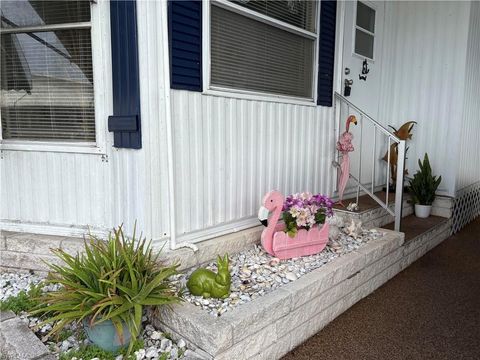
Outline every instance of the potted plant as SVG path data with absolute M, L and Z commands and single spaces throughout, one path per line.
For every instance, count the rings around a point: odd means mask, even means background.
M 286 259 L 315 254 L 323 250 L 328 241 L 329 225 L 325 221 L 327 216 L 331 216 L 333 203 L 331 199 L 326 196 L 320 195 L 314 195 L 305 192 L 300 194 L 289 195 L 285 200 L 283 196 L 279 191 L 271 191 L 265 195 L 262 206 L 259 212 L 259 219 L 266 227 L 262 233 L 261 238 L 262 245 L 268 253 L 281 259 Z M 278 221 L 282 215 L 283 220 L 283 224 Z M 270 211 L 273 214 L 268 218 Z
M 52 250 L 55 255 L 63 261 L 63 265 L 48 264 L 53 271 L 48 274 L 47 282 L 61 285 L 57 291 L 49 292 L 42 295 L 41 301 L 44 305 L 34 310 L 31 314 L 41 314 L 45 320 L 39 326 L 49 322 L 55 324 L 48 336 L 55 334 L 68 324 L 73 322 L 82 323 L 90 340 L 97 345 L 107 351 L 115 351 L 130 343 L 128 353 L 132 349 L 134 342 L 140 333 L 143 310 L 145 306 L 157 306 L 181 302 L 181 297 L 168 278 L 177 273 L 177 266 L 163 266 L 158 260 L 159 253 L 155 254 L 145 238 L 136 238 L 134 233 L 132 238 L 125 237 L 121 225 L 110 234 L 106 242 L 90 235 L 89 240 L 85 240 L 85 252 L 72 256 L 60 249 Z
M 431 206 L 435 198 L 435 194 L 438 187 L 441 182 L 441 176 L 437 177 L 432 175 L 432 171 L 427 153 L 425 153 L 423 162 L 419 159 L 418 161 L 419 169 L 409 183 L 409 190 L 412 195 L 412 201 L 415 206 L 415 216 L 422 218 L 426 218 L 430 216 Z

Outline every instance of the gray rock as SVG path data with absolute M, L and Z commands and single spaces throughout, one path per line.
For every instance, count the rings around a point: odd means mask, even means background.
M 39 358 L 45 355 L 49 355 L 49 351 L 47 348 L 19 318 L 16 317 L 2 322 L 0 334 L 0 346 L 3 354 L 12 360 L 21 359 L 28 359 Z
M 169 339 L 164 338 L 163 340 L 162 338 L 160 345 L 160 349 L 162 352 L 166 352 L 169 347 L 170 349 L 172 345 L 172 341 Z

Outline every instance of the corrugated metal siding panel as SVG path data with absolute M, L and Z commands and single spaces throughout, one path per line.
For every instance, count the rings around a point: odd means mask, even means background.
M 106 178 L 107 166 L 99 156 L 38 152 L 29 152 L 13 151 L 11 152 L 4 152 L 2 162 L 2 194 L 1 219 L 55 224 L 103 226 L 107 224 L 106 201 L 104 194 L 107 190 L 104 180 Z
M 333 109 L 329 108 L 247 100 L 204 95 L 192 92 L 172 90 L 172 101 L 175 159 L 177 235 L 180 235 L 256 216 L 262 197 L 268 190 L 278 189 L 285 193 L 291 193 L 306 190 L 331 194 L 332 188 Z
M 461 189 L 465 187 L 480 181 L 480 155 L 479 157 L 480 122 L 479 118 L 480 114 L 480 72 L 479 68 L 480 62 L 480 2 L 473 1 L 471 4 L 470 19 L 470 25 L 467 51 L 466 72 L 464 112 L 460 138 L 460 150 L 458 160 L 458 169 L 457 190 Z
M 166 2 L 150 1 L 137 1 L 137 9 L 139 20 L 138 25 L 140 86 L 142 121 L 145 130 L 142 135 L 143 149 L 143 157 L 141 161 L 144 167 L 141 172 L 136 174 L 138 182 L 143 182 L 144 194 L 145 201 L 142 206 L 143 216 L 145 220 L 145 227 L 141 227 L 154 239 L 158 239 L 168 237 L 170 233 L 169 227 L 168 186 L 166 127 L 165 94 L 170 89 L 164 87 L 164 80 L 168 75 L 169 70 L 164 61 L 165 55 L 168 51 L 168 42 L 164 42 L 161 34 L 167 34 Z
M 443 175 L 442 192 L 453 196 L 455 188 L 455 171 L 451 166 L 457 162 L 460 121 L 463 105 L 464 76 L 469 4 L 468 2 L 437 2 L 417 1 L 415 2 L 387 2 L 387 26 L 385 42 L 386 49 L 382 82 L 382 97 L 380 101 L 379 121 L 385 124 L 399 125 L 411 119 L 418 122 L 409 146 L 407 168 L 412 175 L 417 169 L 417 159 L 424 156 L 425 151 L 429 153 L 434 171 Z

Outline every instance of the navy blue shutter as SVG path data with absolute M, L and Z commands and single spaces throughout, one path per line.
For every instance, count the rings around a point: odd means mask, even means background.
M 336 1 L 327 0 L 327 1 L 321 0 L 321 6 L 319 44 L 319 58 L 318 81 L 318 92 L 317 105 L 332 107 L 333 85 L 333 81 L 335 54 L 335 43 L 336 21 L 336 9 L 337 5 Z
M 168 0 L 169 18 L 170 77 L 171 81 L 171 88 L 195 91 L 202 91 L 202 4 L 201 0 L 186 1 L 184 0 Z
M 111 35 L 112 63 L 113 107 L 113 115 L 108 118 L 108 130 L 114 132 L 114 147 L 123 148 L 139 149 L 142 147 L 141 136 L 140 99 L 138 53 L 136 2 L 135 0 L 110 0 Z

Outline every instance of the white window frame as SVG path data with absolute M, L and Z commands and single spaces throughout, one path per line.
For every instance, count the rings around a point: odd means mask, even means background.
M 318 77 L 319 36 L 320 28 L 320 1 L 316 0 L 317 6 L 316 5 L 315 33 L 302 29 L 282 21 L 260 13 L 226 0 L 202 0 L 202 21 L 203 33 L 202 40 L 203 94 L 208 95 L 255 100 L 296 104 L 312 106 L 316 106 L 317 97 Z M 263 92 L 223 87 L 211 84 L 211 51 L 210 36 L 211 18 L 210 11 L 212 3 L 223 8 L 290 32 L 296 34 L 302 35 L 314 40 L 313 78 L 312 85 L 312 98 L 307 98 Z
M 375 35 L 377 27 L 377 6 L 373 3 L 369 1 L 363 0 L 358 0 L 360 1 L 355 1 L 353 19 L 352 53 L 353 55 L 362 59 L 367 59 L 371 61 L 371 62 L 375 62 L 376 48 L 376 35 Z M 375 14 L 375 25 L 373 33 L 357 25 L 357 14 L 358 2 L 362 3 L 368 7 L 374 10 Z M 356 53 L 355 49 L 356 43 L 356 30 L 358 30 L 373 37 L 373 57 L 371 58 L 367 57 L 367 56 Z
M 108 117 L 113 112 L 112 99 L 112 93 L 110 31 L 110 9 L 108 0 L 99 0 L 97 1 L 91 1 L 91 19 L 90 23 L 92 54 L 92 64 L 94 87 L 94 100 L 95 128 L 96 142 L 90 142 L 46 141 L 41 141 L 17 139 L 2 139 L 2 128 L 0 125 L 0 151 L 23 151 L 46 152 L 77 153 L 106 155 L 108 138 L 106 124 Z

